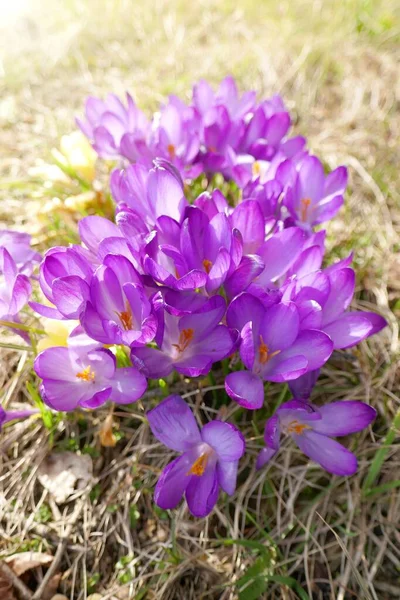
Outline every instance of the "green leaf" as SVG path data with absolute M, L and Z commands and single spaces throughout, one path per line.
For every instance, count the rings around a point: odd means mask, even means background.
M 261 594 L 265 592 L 268 586 L 268 579 L 271 573 L 270 572 L 271 566 L 269 554 L 263 554 L 247 569 L 244 575 L 240 578 L 236 584 L 239 592 L 239 600 L 257 600 Z
M 400 408 L 394 418 L 391 426 L 381 446 L 377 451 L 371 465 L 362 487 L 362 492 L 364 496 L 369 495 L 371 486 L 375 482 L 379 475 L 384 462 L 392 444 L 398 434 L 400 427 Z
M 301 600 L 310 600 L 310 598 L 303 588 L 301 586 L 294 578 L 287 576 L 274 575 L 269 578 L 269 581 L 276 583 L 279 583 L 288 587 L 294 590 L 298 595 Z

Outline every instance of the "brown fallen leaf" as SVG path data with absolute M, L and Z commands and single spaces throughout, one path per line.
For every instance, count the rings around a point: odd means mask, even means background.
M 114 422 L 113 415 L 109 414 L 106 418 L 99 431 L 99 436 L 102 447 L 114 447 L 117 443 L 117 439 L 113 432 L 113 426 Z
M 30 552 L 28 551 L 14 554 L 3 559 L 11 568 L 16 575 L 20 576 L 27 571 L 35 568 L 39 566 L 45 566 L 50 564 L 53 560 L 53 556 L 49 554 L 38 552 Z
M 0 574 L 0 598 L 3 600 L 16 600 L 16 596 L 15 596 L 13 591 L 13 587 L 10 581 L 1 573 Z
M 67 501 L 70 496 L 77 491 L 85 489 L 92 479 L 93 469 L 93 465 L 91 457 L 87 454 L 81 455 L 75 454 L 71 452 L 63 452 L 49 455 L 42 463 L 39 470 L 38 478 L 43 487 L 49 490 L 57 504 L 61 504 Z

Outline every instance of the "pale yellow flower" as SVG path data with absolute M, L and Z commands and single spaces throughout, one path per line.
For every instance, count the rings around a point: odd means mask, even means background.
M 81 132 L 77 131 L 67 135 L 62 136 L 60 143 L 60 151 L 53 149 L 52 153 L 56 160 L 67 168 L 71 168 L 83 179 L 88 182 L 93 182 L 95 175 L 95 163 L 97 155 Z
M 47 335 L 38 342 L 37 347 L 39 352 L 51 347 L 58 346 L 67 346 L 67 341 L 69 336 L 73 329 L 79 325 L 79 321 L 73 320 L 63 321 L 43 318 L 42 320 L 45 331 Z

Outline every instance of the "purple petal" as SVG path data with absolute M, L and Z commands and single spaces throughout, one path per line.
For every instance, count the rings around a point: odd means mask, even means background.
M 159 405 L 147 413 L 149 424 L 153 434 L 157 439 L 170 449 L 180 452 L 184 452 L 195 445 L 202 442 L 198 426 L 191 410 L 184 400 L 179 395 L 171 395 L 160 403 Z
M 264 439 L 266 446 L 275 450 L 278 450 L 280 445 L 280 428 L 279 417 L 278 415 L 274 415 L 267 420 L 265 426 L 264 435 Z
M 79 366 L 77 362 L 77 356 L 69 351 L 67 347 L 52 347 L 41 352 L 36 358 L 34 362 L 34 369 L 38 376 L 43 379 L 50 379 L 77 382 L 76 374 L 79 370 Z
M 315 370 L 321 367 L 329 358 L 333 350 L 333 345 L 331 339 L 323 332 L 315 330 L 306 330 L 301 332 L 292 346 L 281 353 L 281 358 L 294 357 L 300 355 L 306 358 L 308 362 L 308 370 Z
M 233 300 L 229 305 L 227 312 L 226 318 L 228 326 L 238 329 L 240 332 L 247 323 L 251 322 L 255 324 L 255 330 L 257 331 L 264 315 L 265 310 L 261 302 L 253 295 L 246 293 L 242 293 L 234 298 Z
M 302 162 L 299 174 L 300 191 L 301 199 L 310 198 L 313 202 L 317 202 L 322 196 L 324 188 L 324 184 L 325 178 L 323 166 L 319 159 L 314 156 L 307 156 Z
M 232 298 L 246 290 L 253 280 L 262 273 L 264 266 L 263 260 L 258 255 L 248 255 L 243 257 L 238 267 L 226 281 L 224 286 L 227 294 L 230 298 Z
M 309 399 L 314 386 L 318 378 L 320 371 L 319 369 L 312 371 L 310 371 L 301 376 L 297 379 L 289 382 L 289 388 L 294 397 L 298 399 L 307 400 Z
M 313 217 L 312 221 L 314 226 L 322 223 L 326 221 L 331 220 L 335 216 L 342 206 L 344 202 L 343 196 L 335 196 L 328 201 L 324 201 L 319 203 L 315 208 L 313 213 Z
M 268 463 L 273 457 L 276 453 L 278 451 L 271 448 L 263 448 L 258 455 L 256 463 L 256 469 L 258 470 L 260 469 Z
M 112 380 L 112 389 L 111 400 L 118 404 L 129 404 L 137 401 L 144 393 L 147 387 L 147 381 L 143 374 L 132 367 L 127 367 L 125 368 L 120 368 L 116 369 L 115 374 Z
M 307 429 L 302 435 L 292 435 L 295 441 L 304 454 L 322 466 L 324 469 L 333 474 L 343 476 L 353 475 L 357 470 L 357 460 L 354 454 L 333 439 L 321 434 Z
M 307 234 L 300 228 L 292 227 L 275 234 L 262 245 L 258 252 L 265 264 L 265 268 L 260 276 L 259 280 L 265 283 L 274 281 L 280 277 L 289 269 L 296 259 L 301 251 Z
M 182 498 L 191 478 L 187 474 L 193 463 L 189 454 L 186 453 L 177 458 L 165 467 L 155 487 L 154 496 L 155 503 L 161 508 L 165 510 L 175 508 Z
M 214 507 L 218 498 L 219 490 L 216 466 L 207 467 L 202 477 L 192 476 L 186 489 L 186 500 L 190 511 L 195 517 L 202 518 L 208 515 Z
M 266 311 L 263 319 L 260 325 L 259 333 L 265 343 L 270 351 L 285 350 L 293 344 L 298 336 L 300 321 L 297 306 L 293 303 L 282 303 L 282 302 L 272 306 Z M 301 351 L 296 354 L 303 354 Z
M 131 356 L 133 362 L 147 377 L 154 378 L 165 378 L 173 371 L 173 364 L 171 358 L 158 349 L 152 348 L 145 347 L 141 348 L 133 348 Z
M 323 308 L 323 323 L 328 324 L 335 320 L 338 317 L 347 309 L 351 302 L 354 293 L 355 285 L 355 274 L 352 268 L 345 268 L 340 270 L 335 271 L 329 275 L 329 279 L 331 286 L 330 294 Z
M 343 436 L 360 431 L 370 425 L 377 415 L 376 410 L 367 404 L 359 401 L 339 401 L 318 407 L 318 411 L 322 415 L 322 419 L 313 423 L 313 430 L 321 434 L 333 437 Z
M 217 462 L 217 476 L 219 485 L 228 495 L 232 495 L 235 491 L 236 487 L 237 476 L 238 466 L 238 461 L 234 461 L 230 462 Z
M 285 357 L 283 351 L 282 353 L 272 358 L 263 368 L 261 374 L 265 380 L 277 382 L 283 382 L 298 378 L 306 372 L 308 363 L 306 357 L 299 355 L 291 357 Z
M 89 286 L 84 280 L 77 276 L 72 275 L 55 280 L 53 284 L 53 297 L 56 305 L 61 314 L 70 319 L 78 318 L 84 308 L 86 302 L 89 298 Z
M 243 456 L 245 449 L 245 442 L 243 437 L 239 430 L 231 424 L 217 420 L 215 420 L 206 424 L 201 431 L 201 436 L 202 440 L 213 448 L 217 454 L 220 461 L 235 461 L 239 459 Z
M 264 389 L 262 380 L 256 375 L 248 371 L 236 371 L 228 375 L 225 380 L 225 389 L 228 395 L 242 406 L 251 410 L 255 410 L 261 408 L 264 402 Z
M 108 219 L 96 215 L 85 217 L 79 221 L 78 228 L 80 237 L 89 250 L 96 253 L 99 245 L 102 240 L 109 237 L 123 237 L 118 227 Z
M 232 227 L 239 230 L 243 239 L 243 250 L 245 254 L 254 254 L 264 241 L 265 234 L 264 217 L 260 206 L 258 202 L 253 200 L 247 200 L 238 205 L 234 210 L 231 216 L 231 221 Z
M 339 318 L 323 328 L 325 333 L 332 339 L 335 349 L 343 349 L 351 347 L 357 344 L 370 335 L 373 329 L 373 325 L 369 319 L 363 316 L 365 314 L 361 312 L 347 312 L 342 315 Z

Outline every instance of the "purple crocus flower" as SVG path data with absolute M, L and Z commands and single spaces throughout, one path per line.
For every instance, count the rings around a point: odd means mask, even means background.
M 163 157 L 169 160 L 173 164 L 177 166 L 180 171 L 184 171 L 185 167 L 190 166 L 199 152 L 200 142 L 198 131 L 199 122 L 192 108 L 188 107 L 177 98 L 171 95 L 169 102 L 161 111 L 157 120 L 157 127 L 155 127 L 150 140 L 151 148 L 154 157 Z
M 136 106 L 131 96 L 127 93 L 127 108 L 116 95 L 109 94 L 104 101 L 98 98 L 92 97 L 88 98 L 85 109 L 86 115 L 86 122 L 76 118 L 77 124 L 92 144 L 94 149 L 102 158 L 111 159 L 121 155 L 132 161 L 137 159 L 146 154 L 146 140 L 149 129 L 149 124 L 145 116 Z
M 193 377 L 207 374 L 210 370 L 213 363 L 227 357 L 234 349 L 237 336 L 225 326 L 220 324 L 225 312 L 226 305 L 224 299 L 220 296 L 213 296 L 195 312 L 181 316 L 164 311 L 163 322 L 160 323 L 156 338 L 158 348 L 146 347 L 132 349 L 132 360 L 148 377 L 155 378 L 165 377 L 175 369 L 179 373 Z
M 283 301 L 294 301 L 300 311 L 301 328 L 315 328 L 325 332 L 332 339 L 335 349 L 349 348 L 357 344 L 364 339 L 378 332 L 386 326 L 386 322 L 384 318 L 374 313 L 365 311 L 347 311 L 355 291 L 355 275 L 354 270 L 347 266 L 342 267 L 343 263 L 328 268 L 321 272 L 310 273 L 298 279 L 294 278 L 283 289 Z
M 95 266 L 89 261 L 87 251 L 78 245 L 69 247 L 54 247 L 47 252 L 40 266 L 39 282 L 43 293 L 46 297 L 55 307 L 43 305 L 32 301 L 29 305 L 37 312 L 43 316 L 58 319 L 75 319 L 79 317 L 89 297 L 89 286 Z
M 153 434 L 163 445 L 182 454 L 165 467 L 157 483 L 154 496 L 156 504 L 164 510 L 175 508 L 185 494 L 189 510 L 196 517 L 205 517 L 211 512 L 218 499 L 220 488 L 231 496 L 235 491 L 239 458 L 243 456 L 245 449 L 245 442 L 241 434 L 233 425 L 217 420 L 209 422 L 200 430 L 190 409 L 180 396 L 174 395 L 165 399 L 155 408 L 146 414 Z
M 323 467 L 327 471 L 336 475 L 347 476 L 355 473 L 358 465 L 356 456 L 336 441 L 330 438 L 345 436 L 360 431 L 368 426 L 376 417 L 375 409 L 364 403 L 357 401 L 342 401 L 334 402 L 324 406 L 316 407 L 310 404 L 299 400 L 294 399 L 281 405 L 273 416 L 266 422 L 264 436 L 266 448 L 261 451 L 257 460 L 257 468 L 264 466 L 279 450 L 281 432 L 290 435 L 303 453 Z
M 220 105 L 225 106 L 229 114 L 231 119 L 241 119 L 253 110 L 256 99 L 256 93 L 253 91 L 249 91 L 240 96 L 234 78 L 228 75 L 221 83 L 217 92 L 214 92 L 209 83 L 204 80 L 200 80 L 193 86 L 193 105 L 198 112 L 203 115 L 213 107 Z
M 36 263 L 40 262 L 41 258 L 40 254 L 31 249 L 31 236 L 27 233 L 8 230 L 0 230 L 0 248 L 5 247 L 13 259 L 19 272 L 24 274 L 30 276 Z
M 182 180 L 174 167 L 163 160 L 162 164 L 157 164 L 153 169 L 149 170 L 139 164 L 129 166 L 124 170 L 115 170 L 112 174 L 110 184 L 112 193 L 116 202 L 128 206 L 136 222 L 137 233 L 148 232 L 153 228 L 158 218 L 166 215 L 179 223 L 183 220 L 185 209 L 188 205 L 184 196 Z M 122 231 L 121 213 L 117 221 Z M 132 224 L 132 218 L 127 217 Z
M 31 292 L 31 285 L 27 276 L 18 272 L 17 266 L 10 254 L 5 248 L 0 248 L 0 319 L 6 321 L 18 323 L 20 322 L 18 314 L 27 303 Z M 28 341 L 29 337 L 22 331 L 15 329 L 15 332 Z
M 300 164 L 296 173 L 290 175 L 292 182 L 288 185 L 284 195 L 283 203 L 295 223 L 309 229 L 334 217 L 343 204 L 343 195 L 347 185 L 347 170 L 344 166 L 339 167 L 326 176 L 321 162 L 314 156 L 307 156 Z M 295 168 L 290 165 L 291 170 Z
M 152 277 L 156 281 L 174 289 L 180 290 L 205 288 L 207 294 L 215 293 L 230 275 L 236 270 L 242 258 L 242 238 L 237 229 L 233 228 L 228 217 L 222 213 L 218 213 L 210 221 L 205 213 L 198 208 L 191 207 L 186 210 L 187 217 L 181 227 L 173 220 L 166 217 L 158 219 L 157 225 L 146 246 L 143 264 L 144 272 Z M 249 226 L 245 233 L 253 230 Z
M 143 394 L 147 386 L 146 378 L 134 367 L 116 368 L 116 358 L 109 350 L 100 349 L 79 353 L 66 347 L 53 347 L 45 350 L 36 357 L 34 364 L 34 369 L 38 376 L 43 380 L 40 389 L 42 397 L 46 404 L 57 411 L 71 411 L 79 407 L 94 409 L 103 404 L 109 399 L 119 404 L 128 404 L 137 401 Z
M 89 291 L 89 297 L 81 316 L 81 323 L 87 334 L 94 339 L 106 344 L 124 344 L 128 346 L 134 344 L 145 344 L 153 340 L 157 329 L 157 322 L 152 301 L 148 299 L 140 277 L 129 260 L 124 256 L 109 254 L 93 275 Z
M 296 304 L 279 302 L 266 309 L 259 299 L 247 293 L 243 293 L 232 301 L 227 312 L 227 325 L 240 331 L 241 340 L 240 347 L 240 356 L 248 371 L 234 371 L 225 378 L 225 388 L 229 396 L 245 407 L 254 410 L 262 407 L 264 399 L 263 381 L 283 382 L 295 379 L 307 372 L 321 367 L 329 358 L 333 349 L 333 343 L 325 333 L 315 330 L 300 330 L 300 317 Z
M 24 419 L 29 417 L 40 412 L 38 409 L 34 409 L 18 410 L 12 411 L 4 410 L 0 405 L 0 431 L 2 426 L 11 421 L 15 420 Z

